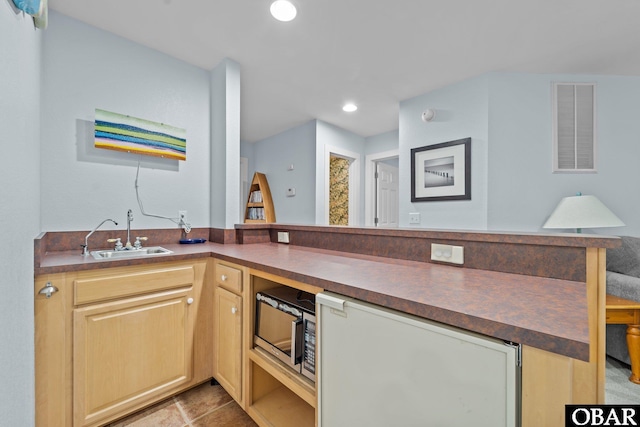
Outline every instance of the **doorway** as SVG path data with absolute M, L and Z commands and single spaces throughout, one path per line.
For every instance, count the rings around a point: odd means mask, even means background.
M 398 227 L 399 223 L 399 191 L 398 187 L 399 177 L 399 149 L 393 149 L 388 151 L 367 155 L 365 162 L 365 226 Z
M 344 181 L 349 185 L 341 184 L 342 190 L 342 194 L 339 206 L 342 211 L 340 225 L 357 226 L 361 223 L 359 207 L 361 195 L 360 189 L 362 178 L 360 172 L 360 154 L 349 151 L 341 148 L 325 145 L 324 150 L 324 155 L 319 166 L 317 177 L 316 210 L 316 224 L 330 224 L 331 210 L 331 169 L 332 159 L 338 158 L 343 160 L 333 160 L 334 165 L 341 164 L 340 168 L 343 172 L 342 176 Z M 344 207 L 348 204 L 348 209 Z
M 329 225 L 338 225 L 349 226 L 349 171 L 350 163 L 349 159 L 332 154 L 330 157 L 329 178 Z
M 376 162 L 375 185 L 375 202 L 374 225 L 378 227 L 398 227 L 399 200 L 398 189 L 398 175 L 399 171 L 397 158 L 394 158 Z

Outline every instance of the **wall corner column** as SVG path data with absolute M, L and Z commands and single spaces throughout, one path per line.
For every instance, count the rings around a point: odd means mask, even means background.
M 210 167 L 211 190 L 210 205 L 210 226 L 216 228 L 233 229 L 234 225 L 240 221 L 240 78 L 240 65 L 234 61 L 226 58 L 211 71 L 210 84 L 210 102 L 211 106 L 210 135 L 211 150 Z

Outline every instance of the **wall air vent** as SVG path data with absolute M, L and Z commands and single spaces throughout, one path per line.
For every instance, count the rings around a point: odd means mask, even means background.
M 553 101 L 553 172 L 595 172 L 596 123 L 595 118 L 595 83 L 553 83 L 552 97 Z

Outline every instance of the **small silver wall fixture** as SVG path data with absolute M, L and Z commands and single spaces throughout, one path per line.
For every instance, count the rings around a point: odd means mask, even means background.
M 428 122 L 432 121 L 435 117 L 436 113 L 436 110 L 432 109 L 427 109 L 421 113 L 421 118 L 424 122 Z

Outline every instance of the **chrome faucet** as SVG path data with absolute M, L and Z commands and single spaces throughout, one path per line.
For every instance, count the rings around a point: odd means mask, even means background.
M 184 217 L 182 215 L 179 219 L 178 226 L 182 228 L 181 236 L 182 240 L 187 238 L 187 234 L 190 233 L 191 229 L 191 224 L 188 223 L 184 221 Z
M 130 239 L 130 224 L 132 220 L 133 222 L 133 216 L 132 211 L 130 208 L 127 213 L 127 240 L 125 245 L 125 249 L 130 250 L 128 249 L 132 249 L 132 245 Z
M 101 226 L 106 222 L 109 221 L 113 222 L 117 227 L 118 223 L 115 221 L 111 219 L 105 219 L 86 235 L 84 245 L 80 246 L 83 247 L 82 255 L 85 256 L 89 255 L 88 242 L 88 238 Z

